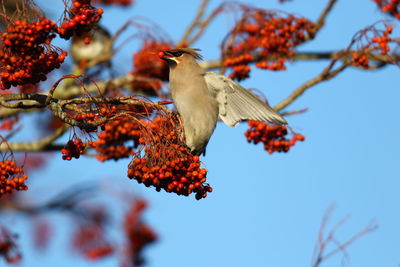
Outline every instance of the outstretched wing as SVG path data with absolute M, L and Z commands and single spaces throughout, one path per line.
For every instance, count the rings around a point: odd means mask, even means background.
M 219 74 L 211 72 L 206 72 L 204 75 L 210 93 L 217 99 L 219 106 L 219 116 L 222 121 L 229 126 L 235 126 L 238 122 L 246 120 L 267 121 L 267 122 L 280 125 L 287 124 L 286 120 L 266 103 L 260 99 L 254 94 L 229 78 Z

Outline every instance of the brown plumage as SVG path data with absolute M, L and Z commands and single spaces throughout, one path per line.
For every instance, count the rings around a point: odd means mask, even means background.
M 239 122 L 245 120 L 250 120 L 265 121 L 276 124 L 287 124 L 286 120 L 272 109 L 269 105 L 262 101 L 255 95 L 227 77 L 216 73 L 208 72 L 204 72 L 196 61 L 202 58 L 197 49 L 187 48 L 180 48 L 167 51 L 163 51 L 159 52 L 159 57 L 168 62 L 170 69 L 170 81 L 172 97 L 178 112 L 182 118 L 185 132 L 186 144 L 191 150 L 193 154 L 199 155 L 205 153 L 205 149 L 210 138 L 216 126 L 218 118 L 225 122 L 228 126 L 234 126 Z

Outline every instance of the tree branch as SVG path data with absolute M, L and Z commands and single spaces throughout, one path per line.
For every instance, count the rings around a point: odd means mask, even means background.
M 346 241 L 342 243 L 336 240 L 335 236 L 338 230 L 346 223 L 350 216 L 346 216 L 334 225 L 325 237 L 325 231 L 333 210 L 333 207 L 329 207 L 325 213 L 319 231 L 315 249 L 314 254 L 314 258 L 312 263 L 312 267 L 318 267 L 324 261 L 340 252 L 347 256 L 346 249 L 357 240 L 366 235 L 377 229 L 378 227 L 374 221 L 372 221 L 362 230 L 354 235 Z M 331 243 L 335 244 L 337 247 L 330 251 L 331 252 L 326 253 L 327 246 Z
M 68 130 L 70 126 L 69 125 L 65 125 L 57 129 L 51 134 L 39 140 L 33 142 L 19 143 L 6 143 L 2 142 L 0 145 L 0 151 L 7 151 L 11 149 L 12 151 L 16 152 L 20 151 L 25 152 L 35 152 L 49 150 L 53 150 L 55 149 L 50 149 L 52 143 L 61 136 Z
M 201 18 L 203 17 L 204 13 L 205 10 L 209 2 L 209 0 L 202 0 L 201 4 L 195 17 L 190 25 L 189 25 L 182 38 L 181 41 L 178 42 L 178 44 L 184 44 L 188 43 L 188 40 L 190 36 L 193 32 L 201 23 Z
M 314 33 L 314 35 L 324 26 L 326 19 L 327 16 L 330 12 L 335 4 L 336 4 L 337 0 L 329 0 L 329 1 L 326 6 L 322 13 L 320 15 L 316 23 L 316 27 Z
M 355 51 L 349 50 L 345 52 L 343 51 L 312 52 L 298 52 L 288 59 L 292 61 L 306 61 L 327 60 L 331 60 L 336 58 L 343 61 L 349 61 L 350 57 Z M 400 55 L 382 55 L 378 53 L 368 53 L 367 58 L 373 61 L 376 61 L 376 67 L 370 69 L 376 69 L 384 66 L 392 62 L 400 61 Z M 223 67 L 223 61 L 220 59 L 216 60 L 212 60 L 208 61 L 200 62 L 202 68 L 207 70 L 218 69 Z M 257 55 L 253 55 L 254 59 L 252 63 L 260 62 L 258 61 L 263 60 L 273 59 L 281 56 L 270 56 L 266 58 L 261 57 Z

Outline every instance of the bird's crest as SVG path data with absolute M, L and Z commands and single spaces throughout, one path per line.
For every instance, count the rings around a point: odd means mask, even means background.
M 197 52 L 202 50 L 195 48 L 178 48 L 171 51 L 175 52 L 178 51 L 189 54 L 195 58 L 197 60 L 203 60 L 203 58 L 201 54 Z

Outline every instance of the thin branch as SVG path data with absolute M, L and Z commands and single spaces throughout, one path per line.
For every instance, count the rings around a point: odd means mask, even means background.
M 2 142 L 0 145 L 0 151 L 7 151 L 11 149 L 11 150 L 15 152 L 19 151 L 26 152 L 30 152 L 28 151 L 35 152 L 49 150 L 55 150 L 49 148 L 53 142 L 61 136 L 68 130 L 70 126 L 69 125 L 65 125 L 57 129 L 51 134 L 39 140 L 31 142 L 19 143 L 7 143 L 9 144 Z
M 202 35 L 207 27 L 217 15 L 221 12 L 222 8 L 220 7 L 219 7 L 213 11 L 208 17 L 198 24 L 199 27 L 197 32 L 196 33 L 191 39 L 187 41 L 187 45 L 190 46 L 198 40 Z
M 314 31 L 314 35 L 324 26 L 327 16 L 330 12 L 335 4 L 336 4 L 337 0 L 329 0 L 325 8 L 320 15 L 316 23 L 316 26 Z
M 196 27 L 198 27 L 200 23 L 200 21 L 204 14 L 204 12 L 210 0 L 202 0 L 202 2 L 195 17 L 192 22 L 188 27 L 183 36 L 179 44 L 183 44 L 187 43 L 188 40 L 191 34 L 192 34 Z
M 346 249 L 355 242 L 355 241 L 377 229 L 377 224 L 373 221 L 365 227 L 365 228 L 354 235 L 346 241 L 342 243 L 337 240 L 335 236 L 338 231 L 346 222 L 349 218 L 349 215 L 343 218 L 332 227 L 327 236 L 325 236 L 325 232 L 333 210 L 333 206 L 330 206 L 325 213 L 320 228 L 315 249 L 312 263 L 312 267 L 319 267 L 322 262 L 335 255 L 340 252 L 343 253 L 344 257 L 348 258 L 348 252 L 347 254 Z M 331 243 L 337 247 L 327 253 L 326 252 L 327 248 Z
M 85 86 L 85 92 L 90 93 L 95 93 L 104 94 L 107 88 L 111 84 L 117 87 L 126 87 L 132 91 L 135 91 L 136 89 L 132 87 L 133 82 L 137 81 L 142 82 L 150 82 L 159 81 L 159 79 L 145 77 L 129 74 L 117 77 L 105 81 L 101 81 L 93 82 Z M 67 88 L 61 88 L 55 96 L 62 99 L 68 99 L 75 96 L 81 95 L 83 94 L 82 85 L 74 85 Z
M 304 61 L 327 60 L 331 60 L 336 58 L 344 62 L 349 61 L 350 57 L 355 51 L 350 50 L 346 51 L 338 51 L 316 52 L 298 52 L 288 59 L 292 61 Z M 366 54 L 367 58 L 373 61 L 376 61 L 376 65 L 379 68 L 384 66 L 392 62 L 400 61 L 400 55 L 385 55 L 370 53 Z M 212 60 L 208 61 L 200 62 L 201 67 L 207 70 L 218 69 L 223 67 L 223 60 L 219 59 L 217 60 Z M 277 57 L 281 57 L 281 55 L 274 55 L 274 57 L 270 56 L 266 58 L 255 55 L 253 55 L 254 60 L 252 63 L 260 62 L 258 61 L 262 60 L 266 60 L 273 59 Z M 377 67 L 373 67 L 375 68 L 370 69 L 377 69 Z

